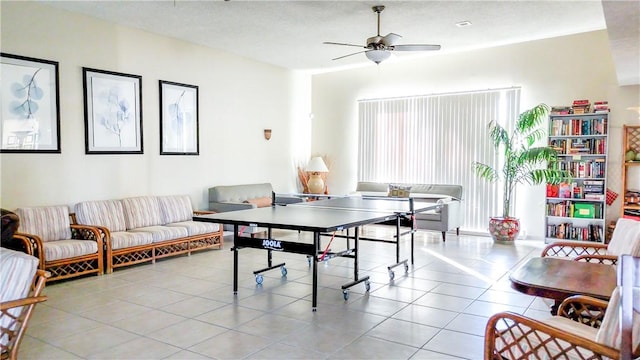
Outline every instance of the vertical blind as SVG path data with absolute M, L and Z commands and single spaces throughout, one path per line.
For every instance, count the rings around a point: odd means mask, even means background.
M 498 167 L 501 159 L 489 139 L 487 124 L 494 119 L 510 130 L 518 117 L 520 100 L 520 87 L 471 92 L 359 101 L 358 181 L 398 183 L 453 184 L 463 185 L 465 220 L 462 228 L 469 232 L 485 232 L 489 217 L 499 215 L 502 199 L 501 184 L 487 182 L 478 178 L 472 170 L 472 162 L 478 161 Z

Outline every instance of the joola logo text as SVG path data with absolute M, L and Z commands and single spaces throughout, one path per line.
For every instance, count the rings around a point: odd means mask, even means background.
M 276 240 L 264 239 L 262 243 L 263 248 L 271 249 L 274 250 L 282 250 L 281 241 Z

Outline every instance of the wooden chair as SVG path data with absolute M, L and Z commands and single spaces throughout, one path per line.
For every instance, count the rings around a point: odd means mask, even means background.
M 608 244 L 598 243 L 587 241 L 561 241 L 555 242 L 547 246 L 542 252 L 541 257 L 550 256 L 564 257 L 578 261 L 585 261 L 609 264 L 616 264 L 620 255 L 629 254 L 633 256 L 640 257 L 640 221 L 624 218 L 620 218 L 617 222 L 611 240 Z
M 621 287 L 621 306 L 620 323 L 621 345 L 621 359 L 631 359 L 638 354 L 637 342 L 640 337 L 640 326 L 638 326 L 637 319 L 640 315 L 640 258 L 627 255 L 622 255 L 617 268 L 618 274 L 618 282 Z M 615 332 L 615 329 L 610 330 Z
M 99 230 L 91 226 L 71 224 L 68 206 L 45 206 L 43 207 L 17 208 L 16 213 L 20 219 L 20 227 L 13 237 L 15 241 L 21 242 L 23 247 L 28 249 L 27 253 L 32 254 L 40 260 L 40 269 L 48 271 L 52 274 L 49 281 L 62 279 L 89 274 L 102 275 L 104 270 L 103 247 L 103 238 Z
M 0 341 L 0 359 L 17 359 L 18 352 L 20 344 L 28 326 L 28 322 L 31 317 L 36 304 L 47 300 L 47 296 L 40 296 L 43 290 L 49 273 L 42 270 L 37 270 L 33 288 L 29 297 L 0 303 L 0 317 L 10 319 L 10 326 L 0 326 L 0 337 L 6 340 L 6 344 Z M 12 314 L 11 310 L 17 310 L 17 314 Z
M 578 295 L 567 299 L 560 305 L 558 315 L 544 320 L 535 320 L 515 313 L 507 312 L 495 314 L 489 319 L 485 331 L 485 343 L 484 356 L 485 360 L 492 359 L 599 359 L 603 358 L 626 359 L 640 357 L 640 300 L 638 293 L 640 278 L 639 260 L 630 256 L 622 256 L 619 261 L 618 286 L 614 291 L 609 302 Z M 629 303 L 634 305 L 631 312 Z
M 28 322 L 32 315 L 36 304 L 45 301 L 47 297 L 41 295 L 45 285 L 48 273 L 38 268 L 39 260 L 33 256 L 9 249 L 0 249 L 0 267 L 3 273 L 0 279 L 0 359 L 17 359 L 19 346 L 27 329 Z

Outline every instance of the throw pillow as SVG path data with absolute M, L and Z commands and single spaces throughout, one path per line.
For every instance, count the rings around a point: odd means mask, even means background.
M 260 197 L 258 198 L 248 199 L 243 202 L 246 203 L 255 204 L 258 208 L 271 206 L 272 202 L 272 198 L 270 197 Z
M 409 197 L 410 195 L 411 186 L 403 185 L 398 185 L 390 184 L 389 187 L 388 196 L 391 197 Z

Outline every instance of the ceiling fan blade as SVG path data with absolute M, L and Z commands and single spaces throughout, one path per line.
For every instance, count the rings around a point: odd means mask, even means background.
M 402 38 L 402 36 L 394 33 L 390 33 L 383 37 L 382 36 L 381 42 L 386 46 L 393 46 L 396 42 Z
M 366 51 L 361 51 L 349 54 L 332 59 L 333 60 L 337 60 L 345 58 L 351 56 L 363 53 L 369 50 L 364 50 Z
M 418 44 L 406 44 L 402 45 L 396 45 L 392 46 L 389 50 L 402 51 L 425 51 L 440 50 L 442 46 L 438 45 Z
M 366 46 L 353 44 L 346 43 L 328 42 L 323 42 L 323 44 L 335 45 L 350 46 L 364 48 L 366 48 Z

